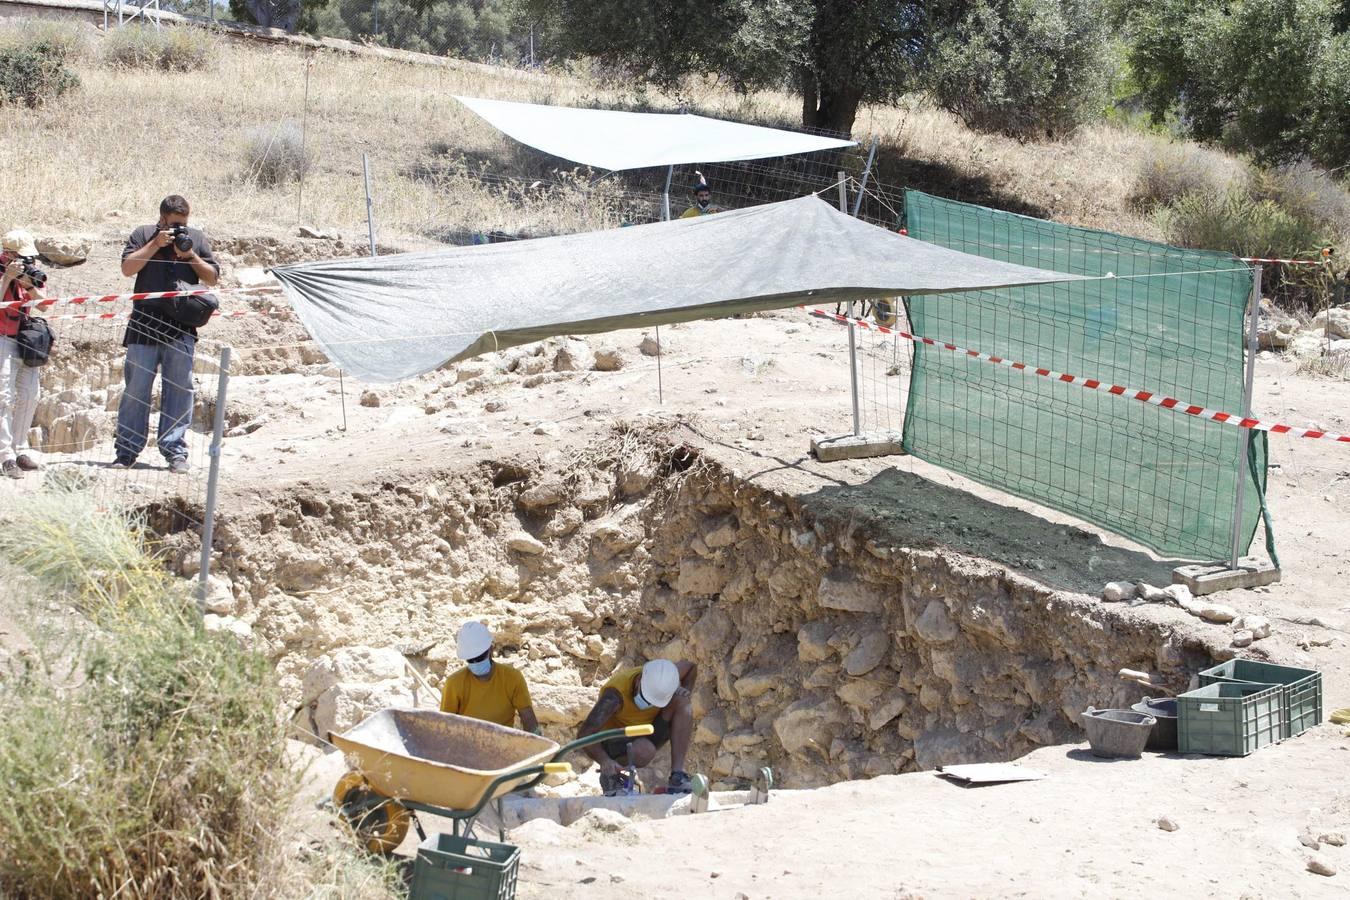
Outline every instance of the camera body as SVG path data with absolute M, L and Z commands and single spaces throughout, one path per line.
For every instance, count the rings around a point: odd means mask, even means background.
M 26 277 L 34 287 L 39 289 L 43 288 L 47 280 L 47 274 L 37 266 L 37 259 L 34 257 L 20 257 L 22 268 L 21 277 Z
M 179 224 L 167 225 L 164 230 L 170 231 L 173 236 L 172 241 L 174 246 L 179 252 L 186 253 L 193 249 L 193 240 L 186 225 Z

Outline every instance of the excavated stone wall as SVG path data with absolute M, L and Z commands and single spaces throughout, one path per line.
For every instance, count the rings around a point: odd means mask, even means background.
M 373 708 L 415 697 L 419 685 L 397 665 L 400 653 L 434 683 L 453 667 L 454 632 L 466 617 L 482 618 L 496 631 L 501 656 L 526 672 L 541 720 L 555 737 L 572 732 L 615 667 L 659 655 L 698 663 L 693 768 L 730 782 L 772 764 L 782 784 L 799 787 L 952 763 L 1012 758 L 1041 745 L 1081 739 L 1077 713 L 1127 698 L 1116 672 L 1121 666 L 1152 671 L 1177 684 L 1211 657 L 1205 647 L 1131 611 L 1049 588 L 996 566 L 936 550 L 894 545 L 862 515 L 819 514 L 809 500 L 773 493 L 745 481 L 696 455 L 626 434 L 613 445 L 555 465 L 496 463 L 416 484 L 390 483 L 333 495 L 302 489 L 220 522 L 218 571 L 230 578 L 219 613 L 239 617 L 279 668 L 298 726 L 319 733 L 351 724 Z

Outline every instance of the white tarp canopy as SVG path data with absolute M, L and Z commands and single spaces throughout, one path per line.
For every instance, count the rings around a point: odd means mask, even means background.
M 737 161 L 778 157 L 853 146 L 856 142 L 725 121 L 691 114 L 671 113 L 643 113 L 540 105 L 463 97 L 456 98 L 499 130 L 518 141 L 549 154 L 598 169 L 621 170 L 697 163 Z
M 376 257 L 314 262 L 272 268 L 301 320 L 323 351 L 345 371 L 372 383 L 402 380 L 477 354 L 566 334 L 596 333 L 795 306 L 904 295 L 935 294 L 1079 280 L 1078 276 L 985 259 L 909 238 L 847 216 L 816 196 L 707 216 L 549 238 Z

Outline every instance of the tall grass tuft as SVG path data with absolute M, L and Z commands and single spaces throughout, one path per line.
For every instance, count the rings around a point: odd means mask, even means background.
M 314 162 L 312 152 L 304 145 L 302 131 L 294 122 L 285 121 L 270 129 L 254 129 L 247 134 L 244 150 L 244 162 L 248 178 L 265 187 L 275 187 L 299 180 L 309 172 Z
M 0 509 L 0 554 L 12 564 L 34 576 L 52 592 L 72 598 L 83 613 L 98 623 L 118 619 L 148 602 L 158 609 L 169 583 L 164 569 L 147 553 L 142 538 L 142 523 L 135 517 L 104 508 L 92 495 L 77 489 L 57 488 L 44 491 L 36 502 L 13 502 Z
M 43 593 L 33 609 L 73 600 L 90 616 L 62 665 L 38 664 L 0 675 L 0 784 L 5 785 L 6 811 L 0 818 L 0 896 L 16 898 L 269 896 L 285 855 L 282 823 L 292 801 L 296 780 L 287 762 L 272 672 L 267 662 L 226 634 L 206 632 L 189 598 L 160 576 L 132 521 L 70 490 L 11 499 L 0 512 L 4 556 L 12 566 L 33 576 Z M 77 673 L 73 679 L 49 674 L 54 667 Z
M 157 29 L 140 26 L 130 26 L 115 29 L 102 40 L 102 60 L 107 65 L 119 68 L 141 68 L 156 69 L 168 72 L 187 72 L 205 69 L 213 65 L 216 58 L 216 38 L 207 30 L 190 27 L 168 27 Z

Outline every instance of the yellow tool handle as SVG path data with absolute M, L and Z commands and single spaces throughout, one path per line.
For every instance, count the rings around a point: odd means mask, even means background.
M 548 774 L 570 774 L 572 771 L 572 765 L 568 762 L 551 762 L 544 764 L 544 772 Z
M 653 734 L 655 728 L 650 724 L 626 726 L 624 732 L 625 736 L 630 737 L 636 737 L 647 736 Z

